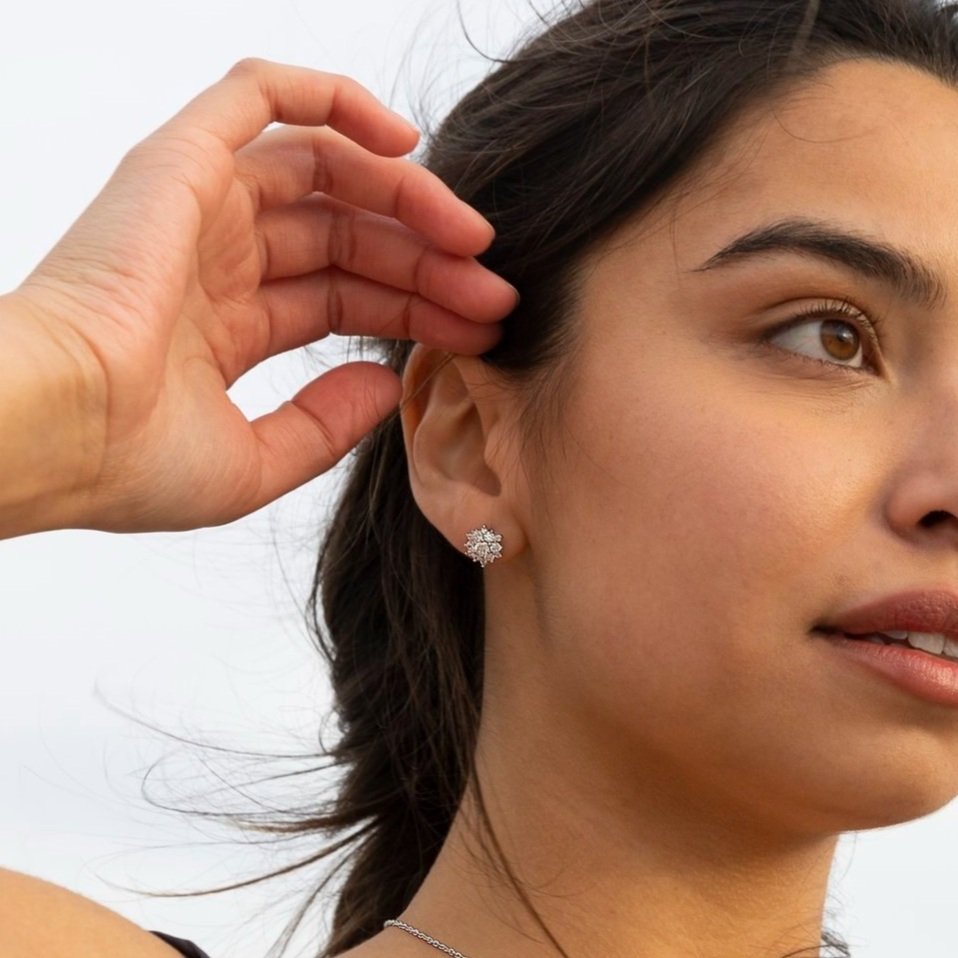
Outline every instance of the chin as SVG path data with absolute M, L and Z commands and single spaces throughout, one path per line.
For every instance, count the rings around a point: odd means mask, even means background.
M 903 824 L 933 814 L 948 805 L 958 794 L 958 781 L 946 781 L 940 774 L 937 779 L 931 776 L 909 775 L 906 780 L 884 781 L 877 774 L 869 780 L 860 781 L 857 786 L 836 799 L 830 806 L 819 807 L 813 815 L 822 832 L 833 833 L 874 829 Z

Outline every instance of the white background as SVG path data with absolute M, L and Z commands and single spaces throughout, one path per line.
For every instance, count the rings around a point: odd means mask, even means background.
M 193 533 L 120 536 L 84 531 L 51 532 L 0 543 L 0 864 L 36 874 L 96 899 L 141 925 L 193 939 L 215 958 L 261 958 L 319 873 L 314 869 L 250 889 L 199 898 L 155 899 L 122 890 L 185 891 L 248 878 L 308 853 L 308 845 L 262 852 L 233 833 L 152 806 L 139 795 L 146 769 L 161 759 L 146 788 L 156 802 L 214 809 L 249 807 L 217 777 L 232 772 L 231 783 L 300 766 L 270 765 L 191 750 L 118 714 L 111 705 L 176 734 L 232 748 L 288 753 L 311 750 L 330 707 L 327 686 L 301 617 L 326 507 L 336 479 L 335 471 L 241 522 Z M 7 7 L 0 37 L 0 291 L 16 286 L 99 190 L 124 152 L 247 54 L 351 74 L 408 117 L 410 99 L 424 93 L 437 116 L 486 69 L 462 37 L 453 0 L 351 0 L 350 4 L 291 0 L 242 5 L 221 0 L 157 0 L 149 5 L 102 0 L 36 0 Z M 833 876 L 828 923 L 849 938 L 855 958 L 944 958 L 958 953 L 953 917 L 958 895 L 958 803 L 918 822 L 843 839 Z M 302 352 L 270 361 L 243 378 L 229 393 L 250 418 L 272 409 L 325 367 Z M 488 52 L 499 53 L 531 17 L 522 0 L 477 0 L 462 5 L 471 36 Z M 294 779 L 282 792 L 253 790 L 253 796 L 305 804 L 331 784 L 323 775 Z M 297 937 L 291 954 L 306 954 L 322 927 L 313 922 Z M 326 343 L 319 351 L 326 365 L 339 354 Z

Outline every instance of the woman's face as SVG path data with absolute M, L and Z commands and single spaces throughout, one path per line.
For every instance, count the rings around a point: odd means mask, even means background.
M 859 666 L 812 629 L 852 606 L 908 589 L 958 588 L 958 94 L 920 70 L 859 60 L 830 67 L 814 83 L 737 123 L 712 163 L 648 215 L 618 233 L 587 260 L 576 318 L 582 334 L 553 459 L 533 475 L 524 518 L 539 640 L 534 652 L 544 680 L 502 701 L 554 701 L 550 722 L 566 743 L 583 742 L 620 777 L 673 782 L 686 794 L 708 795 L 710 807 L 746 808 L 755 820 L 810 832 L 872 827 L 925 815 L 958 795 L 958 709 L 922 700 Z M 733 257 L 703 270 L 718 251 L 746 233 L 800 218 L 899 248 L 940 275 L 944 298 L 933 306 L 827 257 L 785 250 Z M 505 561 L 485 572 L 495 680 L 508 686 L 517 643 L 504 638 L 518 623 L 512 567 Z M 827 313 L 785 329 L 797 313 L 822 307 Z M 867 330 L 879 318 L 880 347 L 872 347 Z

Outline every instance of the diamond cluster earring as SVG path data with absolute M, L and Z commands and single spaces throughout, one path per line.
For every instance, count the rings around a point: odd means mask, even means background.
M 465 543 L 466 554 L 484 568 L 501 557 L 502 549 L 501 542 L 502 536 L 483 524 L 480 528 L 474 529 L 468 533 Z

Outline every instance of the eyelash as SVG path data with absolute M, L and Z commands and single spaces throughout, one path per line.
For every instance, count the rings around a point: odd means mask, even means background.
M 793 356 L 820 366 L 834 367 L 855 374 L 860 373 L 869 368 L 874 372 L 879 370 L 874 358 L 881 352 L 881 319 L 876 316 L 870 317 L 846 301 L 836 300 L 812 305 L 800 311 L 789 320 L 775 327 L 765 338 L 765 343 L 773 348 L 783 350 Z M 841 365 L 838 361 L 819 359 L 770 342 L 774 336 L 815 319 L 823 320 L 840 319 L 855 327 L 861 333 L 865 333 L 861 337 L 867 365 L 859 367 Z

